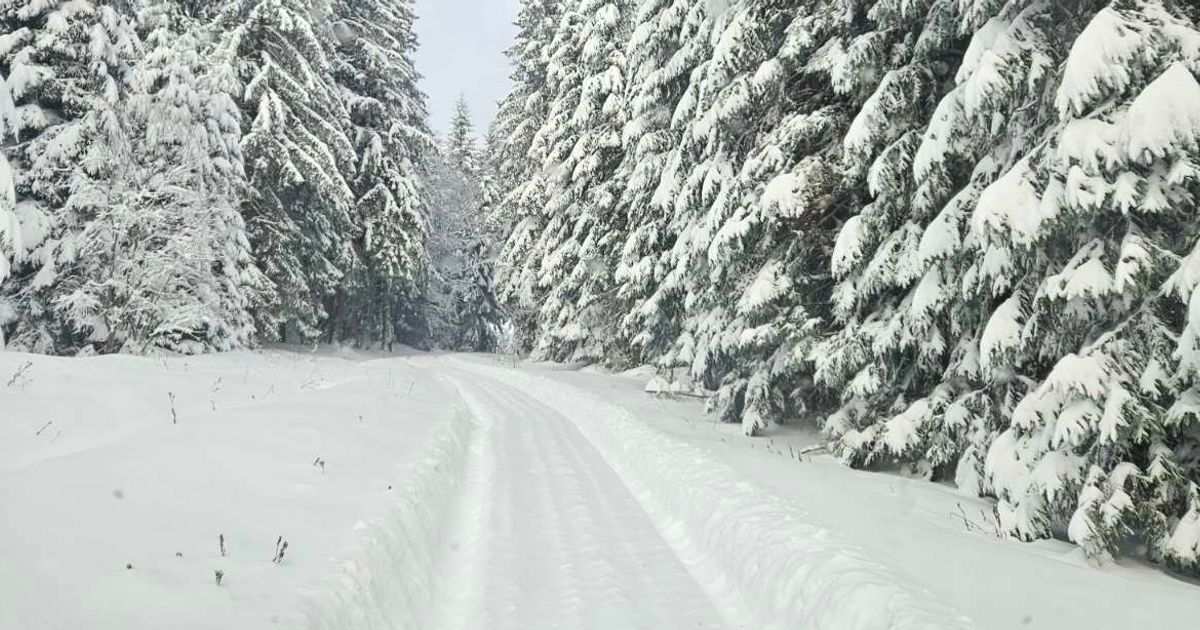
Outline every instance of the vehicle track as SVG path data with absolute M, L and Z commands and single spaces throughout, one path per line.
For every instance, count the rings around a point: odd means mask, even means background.
M 731 627 L 668 544 L 623 481 L 569 419 L 517 389 L 475 373 L 446 369 L 476 420 L 465 483 L 453 523 L 449 526 L 428 627 L 439 630 L 572 628 L 595 629 L 727 628 Z

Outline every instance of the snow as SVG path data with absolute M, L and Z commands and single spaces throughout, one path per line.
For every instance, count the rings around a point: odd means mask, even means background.
M 1137 55 L 1142 54 L 1146 47 L 1146 27 L 1122 16 L 1114 7 L 1106 7 L 1099 11 L 1072 45 L 1063 73 L 1063 78 L 1056 97 L 1056 105 L 1061 115 L 1081 114 L 1093 104 L 1106 96 L 1123 92 L 1131 82 L 1130 61 Z
M 698 461 L 722 463 L 733 480 L 806 511 L 811 522 L 834 531 L 874 561 L 887 566 L 904 580 L 960 611 L 980 629 L 1114 630 L 1145 627 L 1186 628 L 1200 611 L 1197 585 L 1165 575 L 1159 570 L 1130 560 L 1094 565 L 1077 546 L 1056 539 L 1025 543 L 998 538 L 987 500 L 963 496 L 950 486 L 885 474 L 849 470 L 830 455 L 808 455 L 797 461 L 796 452 L 823 442 L 823 437 L 802 429 L 774 426 L 761 438 L 745 438 L 739 427 L 702 420 L 702 401 L 647 398 L 641 391 L 645 377 L 621 377 L 528 367 L 540 377 L 574 388 L 577 395 L 590 402 L 598 397 L 633 414 L 647 429 L 694 447 Z M 1191 527 L 1178 535 L 1181 549 L 1200 540 L 1199 507 L 1190 516 Z
M 1179 627 L 1200 613 L 1195 587 L 1130 561 L 1091 567 L 1077 547 L 1056 540 L 1022 544 L 996 538 L 986 502 L 925 481 L 848 470 L 830 456 L 798 454 L 822 438 L 803 431 L 771 426 L 763 439 L 746 438 L 737 426 L 702 422 L 701 401 L 646 396 L 647 368 L 614 377 L 575 365 L 502 363 L 494 356 L 376 355 L 352 351 L 279 349 L 198 357 L 66 359 L 0 352 L 0 604 L 0 630 L 211 628 L 639 628 L 1056 628 Z M 1171 537 L 1183 554 L 1198 537 L 1184 522 Z M 271 562 L 280 535 L 290 543 L 282 563 Z M 923 400 L 909 408 L 914 420 L 929 410 Z
M 830 530 L 815 525 L 802 508 L 764 492 L 741 480 L 735 471 L 695 447 L 673 439 L 645 425 L 626 410 L 608 403 L 599 396 L 568 390 L 547 379 L 516 372 L 499 372 L 471 366 L 477 377 L 488 375 L 510 387 L 533 393 L 537 400 L 570 420 L 613 467 L 678 554 L 692 564 L 692 569 L 714 599 L 728 606 L 727 618 L 736 620 L 748 615 L 753 628 L 838 628 L 848 630 L 875 628 L 973 628 L 967 619 L 922 591 L 908 586 L 901 576 L 867 558 L 858 548 Z
M 393 361 L 356 363 L 333 357 L 270 351 L 162 361 L 111 356 L 76 361 L 0 352 L 0 386 L 29 363 L 16 382 L 0 390 L 0 558 L 0 628 L 13 630 L 75 628 L 249 628 L 273 626 L 333 629 L 417 627 L 393 623 L 407 612 L 374 603 L 423 601 L 428 587 L 416 578 L 438 531 L 432 525 L 452 486 L 456 447 L 468 425 L 445 385 L 408 365 Z M 284 561 L 271 563 L 278 536 L 290 542 Z M 219 555 L 218 537 L 224 534 L 228 556 Z M 215 570 L 224 571 L 223 585 L 215 586 Z
M 1169 539 L 1167 552 L 1181 558 L 1193 558 L 1200 549 L 1200 506 L 1194 501 L 1189 511 L 1176 527 Z
M 782 296 L 792 289 L 792 284 L 782 264 L 774 260 L 765 263 L 754 279 L 743 293 L 738 302 L 738 312 L 742 314 L 752 314 L 757 312 Z
M 866 236 L 866 227 L 861 213 L 850 218 L 846 221 L 838 235 L 832 254 L 832 270 L 836 277 L 843 278 L 850 274 L 861 260 L 864 252 Z
M 1018 245 L 1031 245 L 1042 225 L 1054 219 L 1058 214 L 1057 199 L 1048 190 L 1040 196 L 1034 182 L 1034 174 L 1029 157 L 1025 157 L 1000 178 L 982 192 L 972 218 L 971 229 L 977 236 L 990 229 L 1003 233 L 1006 229 Z
M 1131 103 L 1123 132 L 1128 155 L 1133 160 L 1151 159 L 1169 156 L 1178 150 L 1195 151 L 1200 148 L 1200 85 L 1190 71 L 1182 63 L 1174 63 Z

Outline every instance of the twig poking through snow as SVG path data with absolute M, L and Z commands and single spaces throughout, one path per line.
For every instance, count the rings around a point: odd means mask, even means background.
M 272 562 L 276 564 L 280 564 L 284 558 L 289 543 L 280 536 L 277 540 L 276 547 L 276 552 Z
M 219 535 L 219 548 L 220 556 L 225 557 L 226 555 L 226 550 L 225 539 L 223 533 Z
M 168 392 L 168 395 L 170 403 L 170 409 L 173 421 L 173 425 L 178 423 L 178 416 L 176 408 L 175 403 L 176 398 L 173 392 Z
M 33 362 L 27 361 L 20 365 L 14 374 L 9 379 L 6 384 L 7 387 L 11 387 L 19 385 L 23 388 L 30 383 L 32 379 L 28 375 L 29 370 L 33 367 Z
M 990 534 L 998 538 L 1004 537 L 997 523 L 993 522 L 986 512 L 982 510 L 980 512 L 983 522 L 987 524 L 987 528 L 980 524 L 969 519 L 966 514 L 961 502 L 957 503 L 958 513 L 957 517 L 961 520 L 965 528 L 969 532 L 976 532 Z
M 47 428 L 53 424 L 53 420 L 52 420 L 50 421 L 49 421 L 38 430 L 35 434 L 35 436 L 40 436 Z
M 224 571 L 217 569 L 214 573 L 216 586 L 220 587 L 224 576 Z

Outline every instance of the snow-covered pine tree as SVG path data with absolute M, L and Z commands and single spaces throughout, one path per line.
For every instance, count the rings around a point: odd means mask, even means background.
M 457 336 L 457 296 L 466 266 L 465 256 L 472 231 L 469 223 L 477 200 L 476 189 L 470 179 L 455 167 L 447 147 L 429 166 L 427 180 L 429 195 L 429 240 L 428 244 L 430 267 L 428 287 L 429 321 L 432 346 L 452 350 Z
M 662 258 L 672 245 L 672 235 L 668 228 L 672 201 L 657 193 L 682 137 L 675 116 L 688 87 L 690 75 L 707 54 L 707 23 L 704 5 L 691 0 L 643 0 L 634 17 L 634 25 L 626 50 L 628 82 L 625 103 L 625 126 L 621 133 L 625 156 L 613 178 L 624 184 L 617 206 L 626 226 L 614 272 L 618 313 L 622 316 L 622 336 L 628 340 L 630 356 L 639 363 L 654 363 L 667 353 L 676 336 L 683 306 L 656 293 L 663 271 Z
M 822 385 L 841 393 L 842 406 L 826 420 L 825 430 L 839 440 L 843 459 L 862 466 L 887 457 L 915 463 L 920 474 L 947 474 L 961 449 L 944 447 L 942 427 L 933 427 L 963 387 L 954 381 L 936 387 L 955 348 L 956 327 L 964 322 L 962 312 L 946 317 L 950 295 L 939 269 L 927 270 L 920 257 L 921 235 L 950 187 L 940 172 L 914 177 L 914 162 L 931 115 L 959 66 L 965 37 L 979 18 L 971 15 L 981 4 L 941 0 L 917 3 L 885 0 L 874 3 L 859 16 L 866 28 L 849 43 L 834 73 L 835 85 L 844 93 L 866 96 L 843 142 L 843 169 L 861 210 L 842 227 L 832 265 L 839 282 L 833 295 L 833 312 L 841 328 L 817 351 L 818 371 Z M 938 198 L 927 199 L 934 189 Z
M 716 118 L 705 116 L 738 70 L 736 56 L 718 54 L 717 47 L 738 41 L 736 35 L 730 40 L 721 39 L 738 14 L 732 3 L 717 3 L 695 0 L 690 5 L 680 37 L 680 54 L 673 57 L 690 65 L 687 87 L 672 111 L 671 126 L 679 138 L 667 156 L 651 201 L 663 215 L 660 240 L 667 248 L 655 261 L 654 281 L 647 289 L 649 296 L 635 306 L 632 338 L 640 346 L 658 346 L 652 361 L 661 369 L 674 373 L 678 367 L 692 379 L 711 389 L 719 387 L 720 375 L 697 357 L 694 329 L 696 296 L 704 291 L 705 270 L 694 266 L 702 261 L 707 236 L 699 234 L 697 229 L 721 186 L 722 164 L 728 166 L 726 146 L 721 131 L 728 128 L 713 123 Z M 758 60 L 748 59 L 746 63 L 752 66 Z
M 80 253 L 90 230 L 105 230 L 94 222 L 98 213 L 111 203 L 108 182 L 118 177 L 128 142 L 121 111 L 136 50 L 136 38 L 129 16 L 118 10 L 118 3 L 105 1 L 11 0 L 0 4 L 0 31 L 5 33 L 0 52 L 0 74 L 6 75 L 17 110 L 13 128 L 19 140 L 5 149 L 15 173 L 20 238 L 11 256 L 17 263 L 0 289 L 0 300 L 9 314 L 10 343 L 29 351 L 67 353 L 111 341 L 103 304 L 96 295 L 80 289 L 84 282 L 80 265 L 89 264 Z
M 238 107 L 229 95 L 228 74 L 222 75 L 223 65 L 211 61 L 212 42 L 200 22 L 182 13 L 177 3 L 164 0 L 146 0 L 138 17 L 144 54 L 132 71 L 129 98 L 120 104 L 117 117 L 122 133 L 112 137 L 112 150 L 119 164 L 108 171 L 106 180 L 93 180 L 91 195 L 97 200 L 91 220 L 80 235 L 70 301 L 94 305 L 96 323 L 87 323 L 98 350 L 142 352 L 152 346 L 188 353 L 248 346 L 255 338 L 250 310 L 266 285 L 252 261 L 239 205 L 243 188 Z
M 831 37 L 836 18 L 793 2 L 737 2 L 709 15 L 714 5 L 694 5 L 691 19 L 708 21 L 712 50 L 696 70 L 674 117 L 683 123 L 682 141 L 670 157 L 655 197 L 674 204 L 667 229 L 675 242 L 663 261 L 666 270 L 648 304 L 641 307 L 642 317 L 682 312 L 686 313 L 672 348 L 657 361 L 662 367 L 687 367 L 690 377 L 719 394 L 711 401 L 724 421 L 744 421 L 751 434 L 792 407 L 806 340 L 814 332 L 812 316 L 787 297 L 801 293 L 792 280 L 820 277 L 816 269 L 802 269 L 805 250 L 822 239 L 807 235 L 801 224 L 826 212 L 832 189 L 817 158 L 807 160 L 836 138 L 829 120 L 827 79 L 805 65 L 818 54 L 823 38 Z M 774 180 L 795 169 L 785 186 Z M 791 184 L 805 189 L 776 194 Z
M 11 266 L 15 262 L 15 252 L 21 245 L 20 226 L 16 212 L 16 195 L 11 167 L 5 155 L 0 152 L 0 286 L 7 279 Z M 16 111 L 7 82 L 0 73 L 0 141 L 6 141 L 16 124 Z M 17 316 L 0 297 L 0 351 L 5 347 L 4 327 Z
M 477 238 L 465 253 L 463 279 L 456 296 L 456 334 L 452 341 L 452 347 L 461 351 L 478 352 L 494 352 L 499 349 L 503 333 L 503 312 L 496 298 L 491 263 L 487 258 L 487 246 L 482 238 Z
M 845 217 L 848 205 L 835 167 L 841 137 L 854 101 L 834 90 L 830 75 L 837 42 L 845 29 L 833 2 L 793 2 L 747 3 L 746 20 L 754 29 L 735 40 L 756 50 L 757 66 L 750 66 L 724 91 L 728 94 L 719 101 L 721 122 L 737 134 L 739 125 L 758 131 L 735 162 L 737 169 L 704 216 L 705 230 L 715 230 L 701 252 L 709 281 L 694 306 L 707 309 L 694 336 L 710 370 L 719 371 L 720 388 L 713 402 L 727 420 L 741 420 L 746 433 L 757 433 L 771 422 L 809 420 L 822 411 L 826 398 L 813 384 L 810 355 L 822 331 L 821 319 L 828 319 L 829 255 L 836 224 Z
M 346 273 L 361 264 L 352 242 L 356 226 L 352 213 L 357 198 L 349 185 L 357 170 L 358 153 L 346 130 L 349 116 L 333 77 L 330 55 L 333 41 L 329 0 L 230 0 L 217 18 L 215 27 L 225 35 L 217 54 L 229 57 L 244 88 L 241 101 L 243 128 L 242 146 L 249 189 L 242 208 L 257 263 L 273 285 L 276 300 L 255 312 L 259 332 L 270 339 L 311 340 L 320 337 L 329 317 L 328 307 Z
M 464 100 L 460 100 L 439 159 L 432 166 L 430 176 L 430 254 L 432 265 L 430 284 L 431 322 L 434 342 L 438 347 L 462 351 L 491 352 L 497 348 L 500 340 L 503 316 L 495 296 L 490 263 L 486 258 L 490 245 L 488 196 L 481 178 L 469 108 Z
M 1014 3 L 998 5 L 978 4 L 963 7 L 962 29 L 975 33 L 958 70 L 953 89 L 938 103 L 912 161 L 916 183 L 911 203 L 918 216 L 927 217 L 918 252 L 921 281 L 910 291 L 909 328 L 937 323 L 952 334 L 947 363 L 941 378 L 926 384 L 926 391 L 908 389 L 914 399 L 898 416 L 882 415 L 879 426 L 890 442 L 859 442 L 891 457 L 902 457 L 924 470 L 958 461 L 953 475 L 961 491 L 971 494 L 991 492 L 982 464 L 992 441 L 1011 417 L 1015 406 L 1036 382 L 1012 368 L 1011 345 L 1004 343 L 1021 302 L 986 282 L 976 282 L 981 270 L 1004 258 L 980 259 L 966 232 L 968 220 L 983 191 L 1041 140 L 1052 121 L 1054 74 L 1084 23 L 1089 5 Z M 844 242 L 854 251 L 853 238 Z
M 545 125 L 563 73 L 571 71 L 551 62 L 559 47 L 556 38 L 562 19 L 564 3 L 559 0 L 523 0 L 517 20 L 518 35 L 507 53 L 514 67 L 512 75 L 513 88 L 500 105 L 494 125 L 495 133 L 500 139 L 494 156 L 501 195 L 490 223 L 502 227 L 507 237 L 497 257 L 495 279 L 498 296 L 513 321 L 513 348 L 524 351 L 531 349 L 537 326 L 538 306 L 534 293 L 536 277 L 527 260 L 545 224 L 545 186 L 542 170 L 547 155 L 549 127 Z
M 353 266 L 348 270 L 335 302 L 332 335 L 335 339 L 390 345 L 396 341 L 422 347 L 429 341 L 425 309 L 428 268 L 425 191 L 419 175 L 435 144 L 427 128 L 425 98 L 417 86 L 418 76 L 411 58 L 416 45 L 411 0 L 336 0 L 333 5 L 333 33 L 336 38 L 335 74 L 349 118 L 349 131 L 357 156 L 357 170 L 350 180 L 354 201 L 352 246 L 356 254 Z
M 474 178 L 479 170 L 479 154 L 469 106 L 464 95 L 460 95 L 455 105 L 451 122 L 450 131 L 447 137 L 444 151 L 450 166 L 467 176 Z
M 1195 455 L 1200 434 L 1196 408 L 1190 401 L 1189 336 L 1184 332 L 1179 373 L 1171 379 L 1172 354 L 1185 317 L 1162 286 L 1169 277 L 1176 296 L 1189 299 L 1188 271 L 1179 271 L 1179 256 L 1196 242 L 1195 202 L 1200 186 L 1200 33 L 1170 0 L 1115 0 L 1094 12 L 1072 12 L 1071 18 L 1088 17 L 1061 70 L 1054 93 L 1055 122 L 1043 137 L 981 193 L 966 236 L 981 264 L 969 269 L 964 284 L 988 286 L 994 296 L 1007 299 L 986 324 L 983 360 L 1030 379 L 1037 385 L 1016 404 L 1009 426 L 990 444 L 983 469 L 989 488 L 999 499 L 997 511 L 1003 529 L 1028 540 L 1064 532 L 1093 556 L 1112 557 L 1132 542 L 1144 543 L 1150 556 L 1193 571 L 1198 567 L 1195 524 L 1191 523 L 1200 471 Z M 992 382 L 1012 377 L 989 370 Z M 1176 398 L 1171 390 L 1181 385 L 1186 389 Z
M 503 142 L 499 135 L 499 131 L 494 118 L 487 130 L 479 160 L 479 180 L 482 190 L 482 207 L 489 245 L 486 255 L 488 259 L 494 261 L 511 227 L 503 217 L 500 208 L 502 197 L 502 185 L 500 173 L 500 163 L 498 158 L 503 146 Z
M 612 270 L 624 227 L 616 204 L 621 185 L 612 178 L 622 158 L 621 136 L 625 82 L 624 46 L 631 23 L 630 3 L 620 0 L 582 0 L 577 7 L 567 9 L 558 38 L 555 62 L 566 71 L 551 110 L 550 152 L 544 167 L 548 185 L 547 221 L 528 264 L 536 265 L 537 287 L 541 300 L 539 337 L 534 352 L 543 358 L 623 363 L 623 347 L 618 342 Z

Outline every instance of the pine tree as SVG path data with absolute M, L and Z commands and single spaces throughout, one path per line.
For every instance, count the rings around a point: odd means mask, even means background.
M 419 347 L 429 342 L 425 309 L 429 259 L 426 250 L 426 192 L 420 178 L 426 157 L 436 149 L 427 127 L 425 100 L 417 86 L 418 76 L 411 58 L 416 46 L 410 0 L 339 0 L 334 3 L 335 77 L 345 101 L 357 163 L 356 174 L 349 180 L 354 200 L 352 245 L 355 255 L 335 301 L 332 338 L 379 343 L 389 347 L 395 340 Z
M 833 229 L 848 211 L 844 183 L 834 167 L 840 149 L 837 145 L 856 100 L 834 88 L 835 45 L 844 35 L 844 24 L 827 2 L 785 2 L 747 6 L 747 22 L 754 25 L 754 34 L 737 38 L 758 48 L 759 64 L 724 90 L 753 116 L 758 133 L 722 192 L 716 196 L 704 221 L 715 233 L 702 252 L 708 266 L 707 304 L 710 313 L 695 336 L 711 378 L 719 378 L 721 386 L 714 402 L 728 420 L 740 420 L 746 433 L 754 434 L 773 422 L 812 420 L 824 411 L 827 394 L 815 386 L 811 356 L 829 318 L 828 299 L 831 274 L 828 261 Z
M 255 313 L 260 334 L 287 340 L 318 339 L 329 316 L 328 307 L 346 273 L 361 264 L 350 237 L 356 228 L 351 211 L 357 198 L 349 183 L 356 175 L 358 158 L 353 141 L 346 132 L 349 117 L 332 74 L 329 23 L 315 21 L 317 16 L 329 16 L 330 6 L 325 0 L 232 0 L 217 17 L 217 28 L 226 33 L 218 54 L 229 58 L 245 89 L 241 101 L 243 124 L 242 148 L 249 187 L 243 211 L 257 263 L 274 286 L 275 300 Z
M 495 297 L 491 265 L 486 258 L 486 244 L 478 238 L 466 252 L 462 285 L 456 296 L 456 335 L 451 344 L 455 349 L 472 352 L 495 352 L 500 346 L 503 318 L 502 311 Z
M 72 301 L 97 304 L 103 320 L 89 325 L 100 350 L 142 351 L 152 346 L 190 353 L 248 346 L 255 339 L 250 310 L 265 284 L 252 262 L 238 205 L 242 191 L 239 114 L 217 69 L 209 64 L 210 41 L 198 22 L 182 14 L 174 2 L 148 2 L 139 15 L 145 53 L 132 70 L 129 99 L 121 104 L 118 120 L 122 130 L 113 143 L 120 163 L 92 194 L 103 197 L 80 240 Z
M 611 178 L 620 162 L 625 62 L 622 48 L 632 22 L 628 2 L 584 0 L 576 8 L 567 10 L 559 35 L 560 55 L 555 61 L 563 67 L 564 74 L 556 100 L 552 103 L 549 124 L 550 151 L 544 169 L 548 176 L 547 223 L 534 250 L 538 294 L 544 296 L 540 307 L 541 331 L 535 350 L 538 356 L 560 360 L 571 359 L 623 363 L 616 337 L 612 268 L 623 223 L 615 205 L 620 183 Z
M 15 261 L 12 256 L 21 245 L 20 226 L 16 212 L 16 196 L 11 168 L 6 156 L 0 153 L 0 286 L 7 279 L 12 265 Z M 7 138 L 16 124 L 16 111 L 6 80 L 0 74 L 0 138 Z M 4 327 L 17 317 L 0 297 L 0 351 L 5 347 Z
M 943 474 L 960 452 L 942 443 L 943 432 L 927 430 L 961 391 L 957 382 L 935 387 L 955 349 L 951 328 L 965 321 L 962 313 L 943 318 L 948 300 L 941 269 L 925 270 L 920 257 L 921 237 L 937 203 L 944 203 L 947 185 L 938 172 L 918 178 L 913 173 L 927 123 L 960 62 L 961 38 L 979 16 L 969 12 L 981 5 L 940 0 L 922 3 L 880 1 L 860 15 L 866 28 L 850 42 L 841 64 L 833 70 L 839 91 L 865 97 L 843 141 L 843 169 L 861 210 L 842 227 L 832 265 L 839 282 L 833 294 L 833 314 L 843 326 L 818 352 L 821 384 L 842 394 L 842 406 L 826 421 L 825 430 L 839 439 L 844 459 L 863 466 L 881 458 L 901 459 L 913 464 L 920 475 Z
M 476 165 L 475 144 L 468 105 L 461 99 L 439 159 L 432 168 L 430 185 L 431 233 L 430 251 L 432 262 L 431 285 L 432 327 L 435 346 L 453 350 L 491 353 L 499 346 L 503 316 L 495 296 L 490 262 L 486 257 L 490 246 L 489 215 L 491 199 L 485 187 L 480 169 Z
M 1093 14 L 1070 48 L 1055 93 L 1055 121 L 1043 138 L 982 193 L 971 219 L 968 237 L 986 258 L 999 263 L 980 268 L 977 281 L 1008 297 L 1009 309 L 992 315 L 986 329 L 1008 331 L 988 336 L 987 359 L 997 354 L 1015 370 L 1038 384 L 1014 406 L 1010 424 L 991 444 L 984 465 L 1002 527 L 1025 539 L 1044 537 L 1062 529 L 1092 556 L 1114 557 L 1131 538 L 1147 543 L 1151 556 L 1194 570 L 1198 552 L 1180 547 L 1172 532 L 1193 508 L 1200 471 L 1193 456 L 1200 427 L 1184 396 L 1175 399 L 1169 370 L 1182 324 L 1178 308 L 1160 289 L 1178 267 L 1180 255 L 1200 236 L 1192 218 L 1200 181 L 1200 31 L 1169 3 L 1155 0 L 1116 0 Z M 1177 383 L 1188 383 L 1186 361 Z
M 628 81 L 624 130 L 621 135 L 625 153 L 614 179 L 625 183 L 617 208 L 625 223 L 624 238 L 614 272 L 623 336 L 628 339 L 630 353 L 641 363 L 657 363 L 663 359 L 667 368 L 673 367 L 665 357 L 676 335 L 683 305 L 664 299 L 656 292 L 662 279 L 662 259 L 673 243 L 669 225 L 672 202 L 663 192 L 681 140 L 681 127 L 674 115 L 683 103 L 692 71 L 702 62 L 707 49 L 705 5 L 689 0 L 653 0 L 641 3 L 634 20 L 635 25 L 626 48 Z
M 495 133 L 500 139 L 494 157 L 501 196 L 490 223 L 501 226 L 507 236 L 496 261 L 496 283 L 499 298 L 512 319 L 515 349 L 530 350 L 537 326 L 537 300 L 534 294 L 536 276 L 526 263 L 545 222 L 545 185 L 542 169 L 549 147 L 545 123 L 561 76 L 551 76 L 551 56 L 559 49 L 555 39 L 565 5 L 559 0 L 523 0 L 516 23 L 519 31 L 515 42 L 507 53 L 515 68 L 512 75 L 513 88 L 500 105 L 494 125 Z M 559 67 L 556 72 L 571 70 Z
M 811 241 L 792 235 L 799 224 L 802 198 L 786 204 L 798 211 L 789 217 L 768 198 L 773 180 L 792 168 L 809 169 L 813 163 L 802 159 L 833 137 L 821 97 L 809 92 L 805 101 L 793 101 L 782 90 L 792 82 L 800 86 L 803 67 L 823 35 L 821 21 L 806 25 L 809 14 L 788 3 L 733 3 L 725 12 L 711 15 L 713 49 L 697 68 L 676 116 L 686 121 L 681 141 L 660 184 L 660 194 L 674 203 L 668 229 L 677 236 L 663 261 L 667 266 L 649 308 L 641 307 L 643 314 L 683 313 L 672 348 L 658 361 L 665 367 L 684 367 L 695 381 L 719 392 L 711 403 L 726 421 L 744 421 L 747 432 L 759 431 L 768 420 L 782 417 L 797 365 L 812 331 L 812 315 L 785 303 L 802 264 L 789 265 L 782 258 L 800 255 Z M 821 202 L 809 209 L 814 220 L 822 214 Z M 812 176 L 813 191 L 821 188 L 820 176 Z
M 0 4 L 0 29 L 7 33 L 5 45 L 0 52 L 0 74 L 6 75 L 17 109 L 14 131 L 20 140 L 5 149 L 15 173 L 20 240 L 10 257 L 18 263 L 1 289 L 6 310 L 14 311 L 10 342 L 25 350 L 62 353 L 86 349 L 112 340 L 103 297 L 86 290 L 81 249 L 95 238 L 115 238 L 111 223 L 97 220 L 112 202 L 109 181 L 122 176 L 127 138 L 121 105 L 129 90 L 129 76 L 137 41 L 129 18 L 112 2 L 11 1 Z
M 464 96 L 460 95 L 456 103 L 446 144 L 445 151 L 448 160 L 451 167 L 470 177 L 476 177 L 479 171 L 478 158 L 478 152 L 475 142 L 474 130 L 469 107 Z

